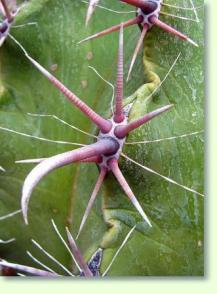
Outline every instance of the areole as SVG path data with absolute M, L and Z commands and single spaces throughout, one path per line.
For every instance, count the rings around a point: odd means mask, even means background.
M 159 19 L 161 13 L 161 9 L 163 5 L 163 0 L 120 0 L 120 1 L 133 6 L 136 8 L 136 12 L 137 16 L 124 22 L 121 24 L 115 25 L 111 27 L 100 32 L 94 34 L 80 41 L 79 44 L 98 38 L 119 30 L 121 25 L 125 28 L 135 25 L 139 25 L 141 30 L 141 34 L 134 51 L 128 73 L 127 80 L 128 81 L 134 65 L 136 59 L 140 49 L 141 49 L 143 42 L 148 31 L 154 24 L 159 27 L 165 31 L 173 35 L 178 37 L 183 40 L 186 41 L 195 46 L 198 47 L 197 43 L 196 43 L 186 35 L 180 32 L 176 29 L 167 24 Z

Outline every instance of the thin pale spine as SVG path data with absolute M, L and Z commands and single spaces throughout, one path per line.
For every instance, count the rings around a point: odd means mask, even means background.
M 69 276 L 74 277 L 74 275 L 62 264 L 53 256 L 48 252 L 37 242 L 33 239 L 32 238 L 32 243 L 42 252 L 51 260 L 63 269 Z
M 141 35 L 139 39 L 135 49 L 133 55 L 129 69 L 127 79 L 127 81 L 129 81 L 130 75 L 131 73 L 135 62 L 138 54 L 141 48 L 146 34 L 149 28 L 150 27 L 146 24 L 145 23 L 142 29 Z
M 120 185 L 136 209 L 140 214 L 145 222 L 147 222 L 150 227 L 152 227 L 152 225 L 147 216 L 143 210 L 141 206 L 135 196 L 128 184 L 122 173 L 119 168 L 118 163 L 116 159 L 111 159 L 109 162 L 109 167 L 110 167 L 113 174 L 114 174 Z
M 0 126 L 0 130 L 4 131 L 18 135 L 29 138 L 34 139 L 41 141 L 52 143 L 66 145 L 70 145 L 82 147 L 86 145 L 83 144 L 70 142 L 67 141 L 53 140 L 47 138 L 41 137 L 36 136 L 28 134 L 11 129 Z
M 87 26 L 94 12 L 96 7 L 100 0 L 89 0 L 89 6 L 87 11 L 86 20 L 85 22 L 86 26 Z
M 102 277 L 106 276 L 106 275 L 109 271 L 111 267 L 116 259 L 120 252 L 123 248 L 129 239 L 132 234 L 135 230 L 136 228 L 136 224 L 129 232 L 126 236 L 124 240 L 123 241 L 115 254 L 110 263 L 102 275 Z
M 49 118 L 53 119 L 57 121 L 62 124 L 67 126 L 78 132 L 82 133 L 90 137 L 97 138 L 96 136 L 81 129 L 71 124 L 70 124 L 57 116 L 53 114 L 40 114 L 32 113 L 28 113 L 26 114 L 32 117 Z
M 5 167 L 4 169 L 1 165 L 0 168 L 1 173 L 2 172 L 6 172 Z
M 179 19 L 184 20 L 195 22 L 199 23 L 198 22 L 198 20 L 196 19 L 191 18 L 187 17 L 185 17 L 169 13 L 161 12 L 160 11 L 160 15 L 168 16 L 171 17 Z
M 121 155 L 126 159 L 130 161 L 136 165 L 149 172 L 150 173 L 154 174 L 160 177 L 168 182 L 181 188 L 196 195 L 204 197 L 205 195 L 197 191 L 182 184 L 181 184 L 174 180 L 168 177 L 163 175 L 156 171 L 148 167 L 143 165 L 126 155 L 127 154 L 122 153 Z
M 22 210 L 20 209 L 18 210 L 16 210 L 12 212 L 2 216 L 0 216 L 0 221 L 3 221 L 12 217 L 13 217 L 22 212 Z
M 183 7 L 169 4 L 165 3 L 162 3 L 162 6 L 173 8 L 180 10 L 188 10 L 193 11 L 191 10 L 195 11 L 193 10 L 198 10 L 204 7 L 203 5 L 195 7 Z
M 47 271 L 57 275 L 59 274 L 57 273 L 49 267 L 47 266 L 36 258 L 37 257 L 33 256 L 31 252 L 27 251 L 26 250 L 27 255 L 36 263 L 46 270 Z
M 67 250 L 71 256 L 76 265 L 80 272 L 81 272 L 81 269 L 78 263 L 76 258 L 71 250 L 64 239 L 59 230 L 56 224 L 52 218 L 51 222 L 54 229 L 56 233 L 60 240 Z
M 74 239 L 71 234 L 68 228 L 69 227 L 66 227 L 66 231 L 70 248 L 71 248 L 73 254 L 76 258 L 76 259 L 80 266 L 83 272 L 86 277 L 92 277 L 93 275 L 80 252 L 80 251 L 77 246 Z
M 132 142 L 127 142 L 124 144 L 131 146 L 133 145 L 144 144 L 158 143 L 162 142 L 169 141 L 177 139 L 180 139 L 196 135 L 199 135 L 205 132 L 202 130 L 200 131 L 198 131 L 194 132 L 181 135 L 178 135 L 170 137 L 166 137 L 157 139 L 149 140 L 140 141 Z
M 4 240 L 0 239 L 0 244 L 9 244 L 16 241 L 16 239 L 14 238 L 10 238 L 12 239 Z
M 88 203 L 85 211 L 79 228 L 78 233 L 76 237 L 77 240 L 86 222 L 88 216 L 92 207 L 93 207 L 94 202 L 102 184 L 105 177 L 107 173 L 107 169 L 102 167 L 100 171 L 100 173 L 98 179 L 96 183 L 93 191 Z

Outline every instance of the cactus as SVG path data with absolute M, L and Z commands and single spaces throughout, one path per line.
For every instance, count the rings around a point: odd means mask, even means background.
M 133 191 L 153 223 L 152 229 L 145 223 L 126 198 L 113 176 L 107 177 L 85 226 L 77 242 L 87 262 L 98 248 L 104 249 L 101 271 L 104 272 L 127 233 L 133 226 L 137 225 L 136 230 L 119 255 L 108 274 L 112 276 L 129 275 L 150 276 L 171 275 L 203 275 L 203 117 L 203 9 L 196 9 L 200 22 L 192 22 L 165 16 L 161 16 L 173 26 L 184 32 L 199 44 L 199 48 L 195 48 L 166 34 L 155 26 L 147 33 L 143 51 L 139 54 L 129 81 L 125 86 L 126 103 L 133 103 L 130 120 L 163 105 L 175 104 L 173 111 L 149 123 L 128 136 L 123 152 L 134 161 L 123 157 L 119 165 Z M 15 238 L 14 242 L 0 243 L 0 258 L 11 262 L 33 266 L 33 262 L 26 254 L 27 249 L 36 255 L 38 254 L 30 239 L 36 239 L 58 259 L 70 269 L 74 269 L 75 265 L 58 239 L 51 231 L 50 219 L 54 218 L 61 228 L 67 225 L 74 237 L 76 235 L 98 173 L 96 166 L 87 164 L 70 166 L 54 172 L 44 179 L 35 190 L 30 204 L 29 225 L 25 225 L 19 210 L 22 185 L 27 174 L 33 168 L 32 164 L 14 163 L 22 159 L 47 157 L 76 148 L 72 143 L 85 144 L 92 144 L 92 138 L 61 123 L 54 117 L 58 117 L 66 122 L 96 136 L 96 131 L 93 125 L 76 109 L 39 73 L 33 68 L 15 42 L 8 37 L 0 49 L 0 166 L 0 239 L 6 241 Z M 85 25 L 87 6 L 83 1 L 31 0 L 22 6 L 13 23 L 10 32 L 24 47 L 31 56 L 51 72 L 98 113 L 105 117 L 110 117 L 109 105 L 112 95 L 112 89 L 87 66 L 92 66 L 107 80 L 115 84 L 118 44 L 118 33 L 79 46 L 78 42 L 90 35 L 114 24 L 122 22 L 130 18 L 129 14 L 120 14 L 97 8 L 87 27 Z M 139 28 L 135 26 L 124 31 L 125 81 L 133 52 L 140 33 Z M 111 0 L 109 4 L 110 9 L 121 11 L 133 9 L 120 1 Z M 176 10 L 177 14 L 195 19 L 195 10 Z M 180 57 L 159 89 L 160 80 L 162 81 L 180 53 Z M 40 260 L 48 266 L 56 267 L 44 256 L 40 256 Z M 135 164 L 134 160 L 158 173 L 154 174 Z M 159 176 L 159 174 L 174 180 L 183 186 L 178 186 Z M 191 5 L 183 0 L 181 4 L 176 1 L 170 1 L 175 5 Z M 174 14 L 174 8 L 165 6 L 165 11 Z M 15 211 L 15 215 L 8 218 L 1 217 Z M 196 0 L 193 5 L 198 6 L 203 4 L 201 0 Z M 149 141 L 149 143 L 129 144 L 129 142 Z M 108 6 L 108 1 L 100 1 L 100 5 Z M 28 114 L 49 114 L 51 117 Z M 43 137 L 58 142 L 44 141 Z M 154 95 L 147 99 L 154 89 Z M 25 137 L 20 133 L 31 135 Z M 168 137 L 172 139 L 159 141 Z M 187 190 L 187 187 L 197 193 Z

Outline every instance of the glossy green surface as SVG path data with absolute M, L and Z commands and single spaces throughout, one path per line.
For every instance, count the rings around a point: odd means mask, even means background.
M 102 266 L 104 270 L 127 233 L 134 224 L 138 223 L 137 230 L 118 257 L 109 272 L 111 276 L 134 275 L 166 276 L 171 275 L 203 275 L 203 198 L 174 185 L 122 158 L 120 165 L 122 171 L 133 191 L 153 224 L 152 230 L 141 222 L 141 218 L 119 187 L 112 175 L 108 177 L 79 239 L 79 246 L 87 259 L 99 245 L 106 248 Z M 55 69 L 54 74 L 77 95 L 99 113 L 105 116 L 109 113 L 112 89 L 87 66 L 94 66 L 105 79 L 115 83 L 118 37 L 117 33 L 77 46 L 78 41 L 89 35 L 135 15 L 116 14 L 102 9 L 97 9 L 89 26 L 85 29 L 84 22 L 87 6 L 80 1 L 32 0 L 23 8 L 17 18 L 16 25 L 36 21 L 37 25 L 26 26 L 12 29 L 10 33 L 20 41 L 32 57 L 49 70 Z M 125 86 L 125 97 L 131 95 L 142 85 L 149 82 L 147 66 L 163 79 L 180 52 L 181 55 L 176 65 L 156 95 L 148 104 L 141 100 L 141 108 L 131 113 L 131 118 L 171 102 L 176 106 L 169 112 L 157 118 L 128 137 L 128 142 L 151 140 L 197 132 L 204 129 L 203 22 L 203 8 L 197 10 L 201 23 L 193 22 L 162 16 L 161 19 L 182 31 L 199 44 L 199 49 L 170 35 L 155 27 L 150 30 L 145 40 L 145 76 L 142 60 L 142 51 L 138 58 L 130 80 Z M 16 238 L 16 242 L 6 245 L 0 245 L 0 257 L 28 265 L 35 265 L 26 254 L 26 250 L 30 250 L 45 263 L 62 272 L 31 244 L 31 238 L 35 239 L 57 258 L 71 269 L 72 263 L 70 257 L 52 229 L 50 219 L 54 219 L 64 234 L 64 225 L 69 224 L 74 237 L 77 232 L 82 216 L 98 175 L 97 166 L 86 164 L 75 164 L 50 173 L 36 188 L 30 201 L 29 226 L 25 226 L 21 214 L 0 223 L 0 239 Z M 89 144 L 94 140 L 50 118 L 31 117 L 26 113 L 53 114 L 92 134 L 96 131 L 93 125 L 52 86 L 27 60 L 14 42 L 8 39 L 0 50 L 0 126 L 36 136 L 65 141 Z M 140 163 L 203 194 L 203 155 L 204 143 L 203 134 L 155 143 L 131 145 L 125 145 L 124 153 Z M 7 172 L 0 172 L 0 216 L 20 208 L 21 185 L 33 165 L 17 165 L 14 160 L 45 157 L 71 150 L 73 146 L 43 142 L 0 130 L 0 164 Z M 133 50 L 139 35 L 139 29 L 135 26 L 125 30 L 124 37 L 125 65 L 124 69 L 126 78 Z M 130 8 L 113 0 L 109 1 L 102 1 L 102 5 L 118 10 Z M 194 12 L 162 8 L 165 11 L 194 18 Z M 190 1 L 169 1 L 176 5 L 190 7 Z M 194 1 L 195 6 L 203 5 L 202 0 Z M 112 230 L 107 227 L 105 220 L 113 225 Z

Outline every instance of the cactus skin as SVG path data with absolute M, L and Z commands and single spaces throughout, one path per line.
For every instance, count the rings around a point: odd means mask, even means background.
M 192 197 L 187 193 L 166 183 L 122 160 L 121 167 L 129 183 L 143 205 L 150 205 L 150 212 L 160 229 L 149 233 L 142 225 L 120 256 L 120 260 L 111 271 L 109 275 L 203 275 L 203 250 L 201 246 L 203 239 L 203 199 Z M 104 77 L 113 81 L 111 74 L 115 71 L 117 46 L 116 42 L 111 43 L 112 37 L 105 38 L 101 47 L 101 40 L 79 47 L 74 45 L 87 35 L 87 30 L 76 17 L 82 14 L 84 23 L 87 8 L 82 4 L 54 1 L 32 1 L 19 13 L 16 24 L 38 21 L 38 26 L 10 30 L 34 58 L 48 68 L 57 63 L 55 74 L 68 86 L 75 84 L 75 91 L 78 96 L 87 98 L 86 102 L 103 115 L 107 112 L 111 94 L 110 89 L 87 69 L 88 64 L 94 65 Z M 144 48 L 146 62 L 155 74 L 162 78 L 180 51 L 183 58 L 158 94 L 147 106 L 147 112 L 168 102 L 176 104 L 176 115 L 155 122 L 129 137 L 128 141 L 156 138 L 182 134 L 203 129 L 203 91 L 201 71 L 202 67 L 201 60 L 203 40 L 202 33 L 202 21 L 199 25 L 171 19 L 171 24 L 177 27 L 199 42 L 200 50 L 195 49 L 180 42 L 176 42 L 155 27 L 148 33 Z M 67 121 L 93 133 L 94 130 L 78 111 L 70 109 L 68 102 L 47 84 L 43 77 L 36 73 L 26 61 L 15 44 L 7 39 L 0 51 L 1 125 L 34 134 L 39 134 L 49 138 L 75 141 L 81 143 L 90 143 L 88 138 L 54 122 L 29 117 L 26 112 L 55 114 Z M 46 225 L 54 214 L 62 221 L 70 224 L 73 232 L 77 230 L 88 199 L 93 186 L 93 181 L 98 173 L 97 169 L 91 166 L 65 168 L 61 173 L 57 172 L 38 188 L 36 197 L 32 201 L 31 223 L 30 228 L 24 230 L 22 218 L 18 215 L 4 223 L 0 230 L 1 239 L 6 239 L 13 236 L 17 237 L 17 243 L 6 247 L 13 248 L 10 253 L 0 246 L 1 255 L 5 260 L 10 255 L 13 260 L 26 264 L 30 261 L 22 253 L 25 249 L 31 249 L 31 244 L 26 248 L 22 244 L 28 244 L 27 240 L 35 236 L 50 248 L 55 248 L 61 260 L 69 263 L 68 256 L 55 238 L 51 236 Z M 203 147 L 202 136 L 166 143 L 162 145 L 127 146 L 124 151 L 133 158 L 155 169 L 202 191 L 203 175 Z M 101 199 L 98 200 L 86 228 L 80 238 L 80 246 L 87 259 L 101 243 L 106 248 L 102 268 L 106 267 L 126 230 L 135 223 L 136 216 L 121 191 L 117 189 L 115 180 L 111 177 L 107 179 L 108 188 L 104 190 L 103 206 L 105 220 L 119 228 L 119 235 L 112 239 L 111 235 L 104 234 L 109 232 L 100 214 Z M 19 208 L 21 185 L 30 167 L 14 165 L 14 160 L 46 156 L 66 151 L 66 147 L 30 140 L 1 131 L 0 140 L 5 143 L 1 146 L 1 164 L 9 174 L 1 173 L 1 201 L 0 209 L 1 215 Z M 105 11 L 97 10 L 91 24 L 88 28 L 89 34 L 125 19 L 129 17 L 109 14 Z M 139 57 L 136 64 L 137 70 L 133 73 L 124 96 L 131 95 L 138 88 L 149 81 L 146 64 L 145 73 Z M 126 31 L 126 60 L 130 60 L 135 44 L 135 36 L 139 36 L 139 31 L 136 27 L 132 30 Z M 119 10 L 124 7 L 115 2 L 113 8 Z M 88 81 L 88 86 L 83 88 L 83 81 Z M 64 9 L 65 14 L 63 20 L 60 16 Z M 43 232 L 38 230 L 39 226 L 44 228 Z M 204 12 L 199 11 L 201 20 Z M 178 253 L 171 251 L 175 246 Z M 54 192 L 49 195 L 48 188 Z M 33 216 L 34 209 L 38 214 Z M 135 118 L 137 114 L 136 108 L 134 112 Z M 195 5 L 201 5 L 200 0 Z M 102 24 L 102 18 L 107 22 Z M 6 200 L 5 193 L 9 195 Z

